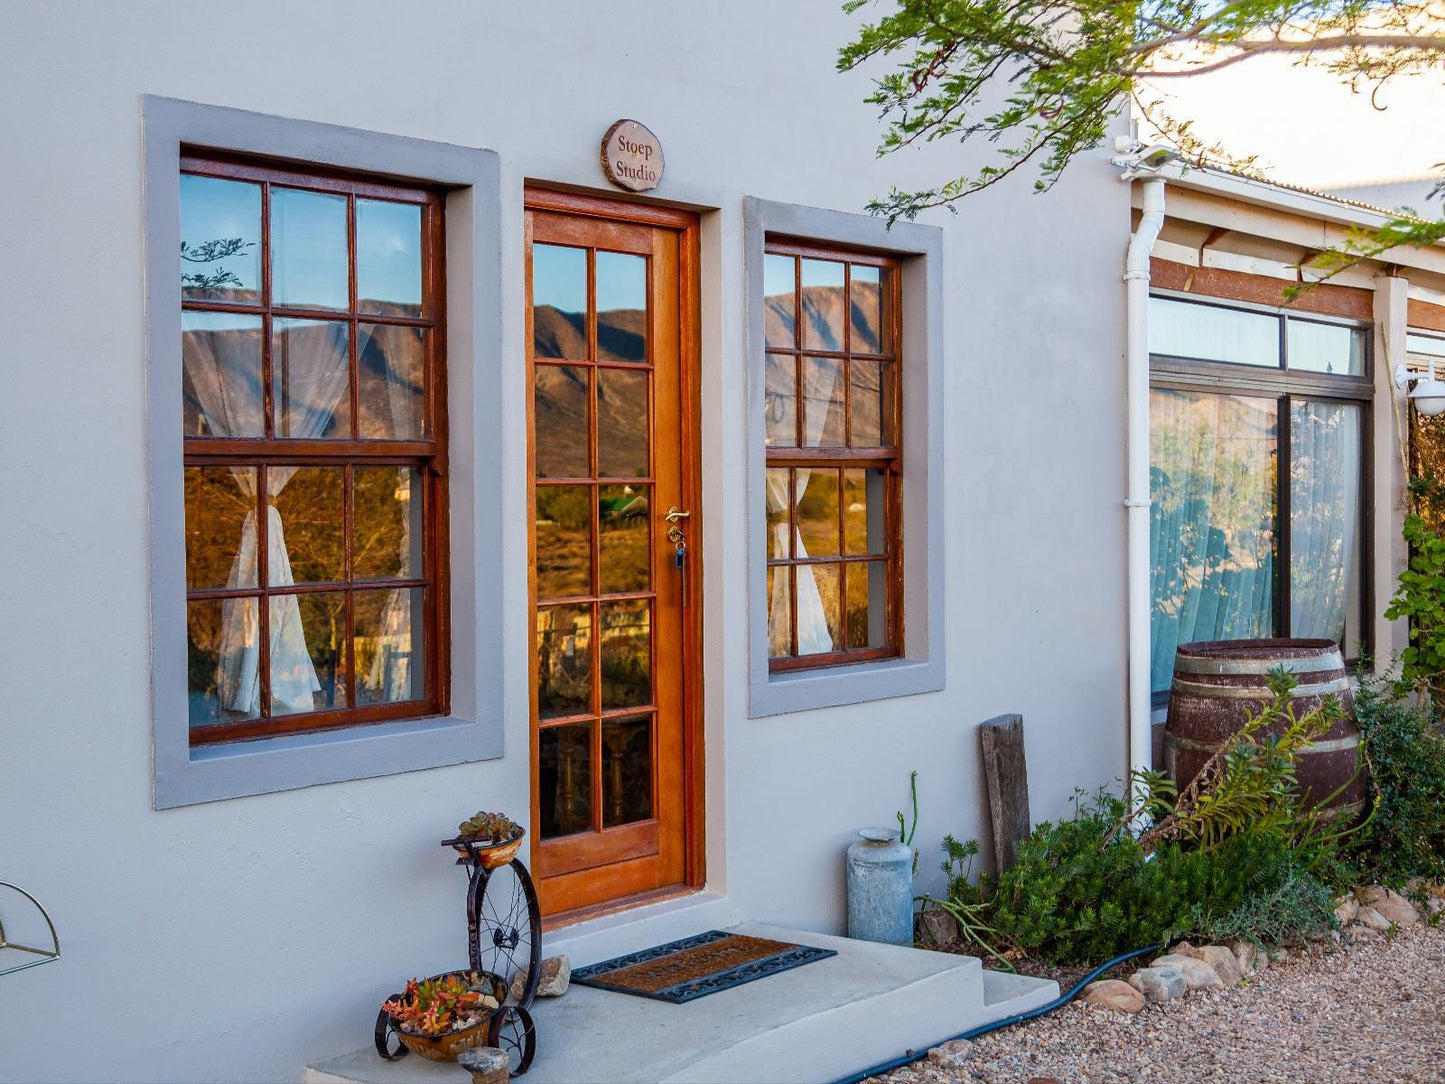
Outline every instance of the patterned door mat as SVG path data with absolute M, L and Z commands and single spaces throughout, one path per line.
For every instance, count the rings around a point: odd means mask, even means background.
M 571 981 L 582 985 L 680 1004 L 836 955 L 832 950 L 713 930 L 572 971 Z

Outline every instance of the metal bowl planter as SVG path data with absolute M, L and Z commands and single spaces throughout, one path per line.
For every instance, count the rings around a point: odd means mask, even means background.
M 427 1060 L 439 1062 L 452 1062 L 464 1051 L 487 1043 L 496 1018 L 508 1010 L 502 1003 L 506 1000 L 506 983 L 494 973 L 482 972 L 479 976 L 489 980 L 499 1006 L 470 1027 L 434 1036 L 416 1034 L 405 1030 L 396 1018 L 383 1011 L 377 1022 L 377 1047 L 385 1054 L 387 1033 L 393 1034 L 407 1050 Z M 443 973 L 428 977 L 424 982 L 454 977 L 469 979 L 480 973 L 463 970 Z M 399 999 L 405 995 L 399 994 L 388 1000 Z
M 509 863 L 518 853 L 526 829 L 520 829 L 513 837 L 503 841 L 480 841 L 460 836 L 444 841 L 443 845 L 450 846 L 469 861 L 477 862 L 488 871 L 495 870 Z

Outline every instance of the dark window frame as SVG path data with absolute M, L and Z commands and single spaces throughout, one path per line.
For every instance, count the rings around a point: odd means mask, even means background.
M 260 717 L 189 728 L 191 748 L 276 736 L 309 733 L 360 725 L 425 719 L 448 714 L 450 681 L 446 381 L 445 189 L 381 177 L 181 146 L 179 172 L 261 184 L 261 296 L 254 302 L 181 297 L 181 312 L 215 312 L 259 316 L 262 321 L 264 403 L 267 432 L 273 435 L 272 320 L 279 318 L 308 318 L 347 322 L 351 437 L 306 439 L 184 437 L 184 466 L 256 466 L 259 509 L 266 493 L 266 466 L 329 466 L 343 469 L 346 494 L 351 492 L 352 469 L 357 466 L 412 466 L 420 471 L 423 503 L 421 576 L 381 581 L 358 580 L 351 566 L 351 501 L 347 498 L 345 520 L 346 579 L 332 583 L 296 584 L 277 591 L 265 584 L 267 515 L 257 516 L 258 584 L 254 587 L 186 590 L 186 602 L 242 596 L 258 600 Z M 269 714 L 269 597 L 329 590 L 346 593 L 346 698 L 355 697 L 352 597 L 356 591 L 414 587 L 423 589 L 424 625 L 412 634 L 422 639 L 422 698 L 277 716 Z M 340 310 L 275 305 L 271 298 L 270 189 L 272 185 L 347 197 L 348 308 Z M 423 440 L 381 440 L 358 436 L 358 328 L 362 324 L 426 328 L 426 388 L 423 404 Z M 356 202 L 358 198 L 415 204 L 422 208 L 422 310 L 419 316 L 364 312 L 357 303 Z
M 1348 317 L 1212 298 L 1156 288 L 1149 296 L 1197 305 L 1272 316 L 1279 321 L 1279 366 L 1271 367 L 1150 353 L 1150 390 L 1174 390 L 1276 398 L 1277 453 L 1282 467 L 1276 471 L 1275 501 L 1276 523 L 1274 534 L 1273 635 L 1289 637 L 1291 536 L 1289 471 L 1291 410 L 1294 401 L 1328 400 L 1356 405 L 1361 408 L 1360 453 L 1360 630 L 1352 640 L 1347 622 L 1342 650 L 1348 665 L 1356 665 L 1363 655 L 1353 649 L 1362 645 L 1364 658 L 1374 654 L 1374 585 L 1371 570 L 1374 564 L 1373 439 L 1374 363 L 1373 322 Z M 1288 364 L 1288 324 L 1290 320 L 1339 326 L 1363 333 L 1363 373 L 1359 376 L 1330 374 L 1291 369 Z M 1153 709 L 1167 706 L 1169 690 L 1151 692 Z

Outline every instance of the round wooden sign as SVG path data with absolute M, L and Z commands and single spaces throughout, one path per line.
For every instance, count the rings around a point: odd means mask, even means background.
M 612 183 L 632 191 L 646 191 L 656 188 L 661 181 L 664 165 L 661 143 L 649 129 L 635 120 L 623 119 L 612 125 L 602 140 L 601 159 L 604 172 Z

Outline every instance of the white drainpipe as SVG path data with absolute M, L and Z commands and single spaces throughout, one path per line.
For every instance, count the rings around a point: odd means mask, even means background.
M 1158 176 L 1141 177 L 1142 193 L 1142 216 L 1130 242 L 1126 259 L 1127 321 L 1127 495 L 1125 501 L 1127 512 L 1128 697 L 1130 769 L 1152 768 L 1151 701 L 1149 395 L 1148 305 L 1151 254 L 1164 220 L 1165 180 Z

